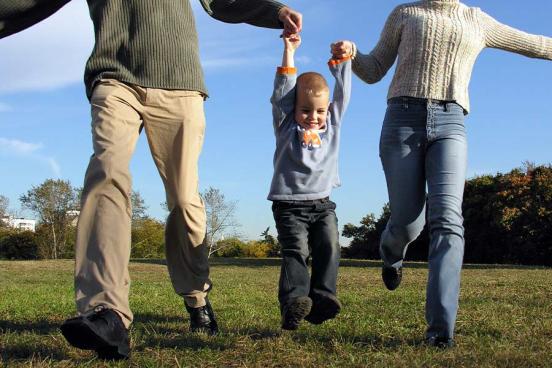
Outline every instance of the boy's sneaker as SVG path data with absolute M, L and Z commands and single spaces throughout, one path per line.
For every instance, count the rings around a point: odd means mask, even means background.
M 437 336 L 433 336 L 426 339 L 426 344 L 430 346 L 442 349 L 446 349 L 451 348 L 455 346 L 454 340 L 451 338 Z
M 382 267 L 382 279 L 385 285 L 388 290 L 394 290 L 400 285 L 402 278 L 402 267 L 397 268 L 385 266 Z
M 304 319 L 310 323 L 317 325 L 322 323 L 327 320 L 335 318 L 341 309 L 341 304 L 337 298 L 333 295 L 320 295 L 316 294 L 312 296 L 313 305 L 310 312 Z
M 215 318 L 214 312 L 209 301 L 207 297 L 205 299 L 206 305 L 201 307 L 195 308 L 190 307 L 185 304 L 186 309 L 190 316 L 190 328 L 191 332 L 203 332 L 212 335 L 218 333 L 218 326 L 217 322 Z
M 71 345 L 80 349 L 89 350 L 94 350 L 100 359 L 115 360 L 128 359 L 130 355 L 130 342 L 128 331 L 125 327 L 119 315 L 115 311 L 101 305 L 96 307 L 92 310 L 80 316 L 66 320 L 60 327 L 62 334 Z
M 308 315 L 311 310 L 312 304 L 312 300 L 306 296 L 301 296 L 303 297 L 298 297 L 287 302 L 282 308 L 282 323 L 281 328 L 285 330 L 296 330 L 299 326 L 300 322 Z

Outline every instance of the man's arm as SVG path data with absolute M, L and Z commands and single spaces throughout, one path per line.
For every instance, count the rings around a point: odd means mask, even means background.
M 199 0 L 207 13 L 214 18 L 229 23 L 246 23 L 257 26 L 269 28 L 285 29 L 286 34 L 296 33 L 300 32 L 302 25 L 302 15 L 277 1 L 271 0 Z
M 288 36 L 283 36 L 284 46 L 282 61 L 282 66 L 278 67 L 274 83 L 274 90 L 271 99 L 273 115 L 273 120 L 274 128 L 277 129 L 283 123 L 287 116 L 294 112 L 295 104 L 296 69 L 294 65 L 294 56 L 295 50 L 299 47 L 301 40 L 299 35 L 292 35 Z
M 56 12 L 71 0 L 28 0 L 24 1 L 20 0 L 0 0 L 0 38 L 3 38 L 23 30 L 45 19 Z
M 335 55 L 328 63 L 331 72 L 335 79 L 335 83 L 333 95 L 333 100 L 330 107 L 331 120 L 332 124 L 340 124 L 344 113 L 348 106 L 351 94 L 352 74 L 352 69 L 351 67 L 352 63 L 350 54 L 341 58 L 335 58 Z

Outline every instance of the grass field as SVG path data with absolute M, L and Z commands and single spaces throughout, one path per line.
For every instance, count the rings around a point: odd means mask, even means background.
M 135 314 L 135 322 L 131 331 L 133 354 L 129 362 L 110 363 L 96 360 L 93 353 L 77 350 L 67 344 L 58 330 L 59 323 L 74 314 L 73 293 L 73 261 L 0 262 L 0 366 L 11 367 L 77 366 L 152 367 L 414 367 L 552 367 L 552 269 L 466 266 L 463 271 L 462 287 L 455 348 L 442 351 L 422 345 L 425 324 L 424 313 L 426 264 L 407 264 L 400 288 L 393 292 L 386 291 L 381 283 L 379 263 L 344 261 L 340 270 L 338 289 L 344 308 L 338 318 L 319 326 L 304 324 L 295 332 L 280 332 L 276 293 L 279 260 L 213 260 L 212 277 L 215 286 L 210 298 L 217 314 L 222 333 L 213 337 L 188 332 L 188 321 L 181 301 L 172 290 L 165 266 L 155 262 L 132 262 L 130 268 L 132 278 L 131 305 Z

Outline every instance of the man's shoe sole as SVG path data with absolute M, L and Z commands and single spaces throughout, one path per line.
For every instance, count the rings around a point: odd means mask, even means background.
M 117 360 L 128 359 L 130 355 L 130 349 L 122 344 L 118 345 L 112 345 L 96 333 L 93 325 L 87 321 L 87 319 L 83 317 L 76 317 L 68 320 L 63 323 L 60 328 L 64 337 L 74 347 L 85 350 L 95 350 L 99 358 L 109 360 Z
M 325 297 L 318 297 L 312 308 L 310 313 L 304 318 L 309 323 L 317 325 L 321 324 L 327 320 L 335 318 L 341 309 L 341 304 L 337 298 Z
M 299 326 L 300 322 L 309 314 L 312 307 L 312 300 L 308 297 L 298 297 L 287 307 L 285 308 L 285 312 L 282 318 L 282 324 L 281 328 L 285 330 L 296 330 Z

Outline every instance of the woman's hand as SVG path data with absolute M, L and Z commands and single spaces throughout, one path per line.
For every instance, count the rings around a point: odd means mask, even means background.
M 354 47 L 352 42 L 347 40 L 341 40 L 339 41 L 335 41 L 337 42 L 331 44 L 331 49 L 332 57 L 336 59 L 340 59 L 346 57 L 353 56 L 353 51 Z

